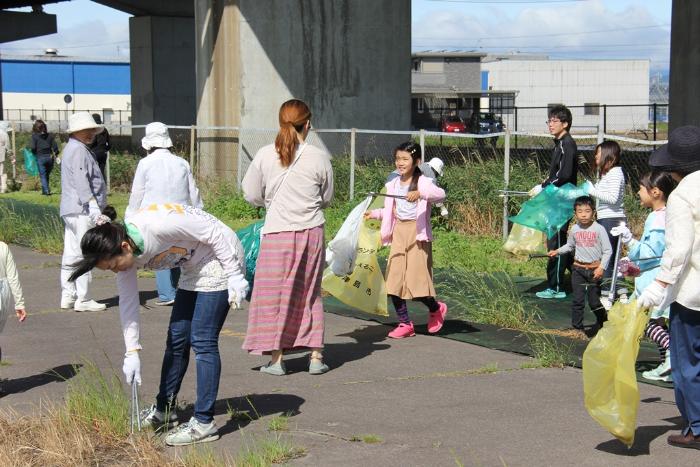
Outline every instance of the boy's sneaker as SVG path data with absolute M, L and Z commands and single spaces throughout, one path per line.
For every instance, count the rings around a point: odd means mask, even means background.
M 165 439 L 165 443 L 170 446 L 180 446 L 214 441 L 219 439 L 220 436 L 214 419 L 208 424 L 199 423 L 193 416 L 188 422 L 180 426 L 166 435 Z
M 443 327 L 444 321 L 447 311 L 447 305 L 442 302 L 438 302 L 439 306 L 438 310 L 434 312 L 429 312 L 429 317 L 428 324 L 427 328 L 429 333 L 433 334 L 438 332 Z
M 535 294 L 538 298 L 547 299 L 559 299 L 566 298 L 566 293 L 562 291 L 556 291 L 553 289 L 549 288 L 545 290 L 538 292 Z
M 400 323 L 395 329 L 388 333 L 388 337 L 397 339 L 415 336 L 415 332 L 413 323 L 409 322 L 408 324 L 404 323 Z
M 178 419 L 177 414 L 173 411 L 168 412 L 167 423 L 166 420 L 166 413 L 159 411 L 154 404 L 149 408 L 142 410 L 140 415 L 142 428 L 149 429 L 156 431 L 170 429 L 178 425 Z

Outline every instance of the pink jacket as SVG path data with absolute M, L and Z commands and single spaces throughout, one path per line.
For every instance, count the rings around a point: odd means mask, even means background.
M 421 241 L 432 241 L 432 232 L 430 220 L 430 203 L 435 203 L 444 201 L 445 197 L 445 191 L 433 183 L 432 179 L 421 175 L 418 181 L 418 190 L 420 193 L 420 198 L 417 205 L 416 222 L 416 240 Z M 391 244 L 393 231 L 395 222 L 394 209 L 394 204 L 395 198 L 385 196 L 384 207 L 380 209 L 375 209 L 370 211 L 370 218 L 382 220 L 380 232 L 382 241 L 385 246 Z M 400 183 L 400 177 L 396 177 L 385 185 L 387 194 L 396 194 Z

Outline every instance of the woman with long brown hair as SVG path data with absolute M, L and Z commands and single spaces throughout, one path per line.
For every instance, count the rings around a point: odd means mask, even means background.
M 49 178 L 54 165 L 54 157 L 59 154 L 59 148 L 54 136 L 48 133 L 46 123 L 38 118 L 33 125 L 30 146 L 31 151 L 35 154 L 40 175 L 43 195 L 50 195 Z
M 283 375 L 287 372 L 282 358 L 285 351 L 310 349 L 309 374 L 322 374 L 329 370 L 322 358 L 324 327 L 323 307 L 320 293 L 325 251 L 324 240 L 324 228 L 325 220 L 322 209 L 329 205 L 333 196 L 333 173 L 329 154 L 305 142 L 311 126 L 311 114 L 308 105 L 296 98 L 283 103 L 278 114 L 280 128 L 274 143 L 259 150 L 245 175 L 242 186 L 245 198 L 250 204 L 267 208 L 249 311 L 247 332 L 243 348 L 254 354 L 271 354 L 271 361 L 260 368 L 261 372 L 274 375 Z

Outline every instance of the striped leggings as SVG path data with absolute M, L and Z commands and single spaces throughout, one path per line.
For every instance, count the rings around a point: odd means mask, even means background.
M 649 338 L 657 344 L 659 351 L 661 360 L 664 360 L 670 343 L 670 335 L 667 329 L 658 324 L 653 320 L 649 322 L 645 331 L 645 336 Z

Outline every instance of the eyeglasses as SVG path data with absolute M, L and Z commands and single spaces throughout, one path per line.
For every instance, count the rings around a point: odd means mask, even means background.
M 545 124 L 556 123 L 561 123 L 561 120 L 555 118 L 551 118 L 551 119 L 545 121 Z

